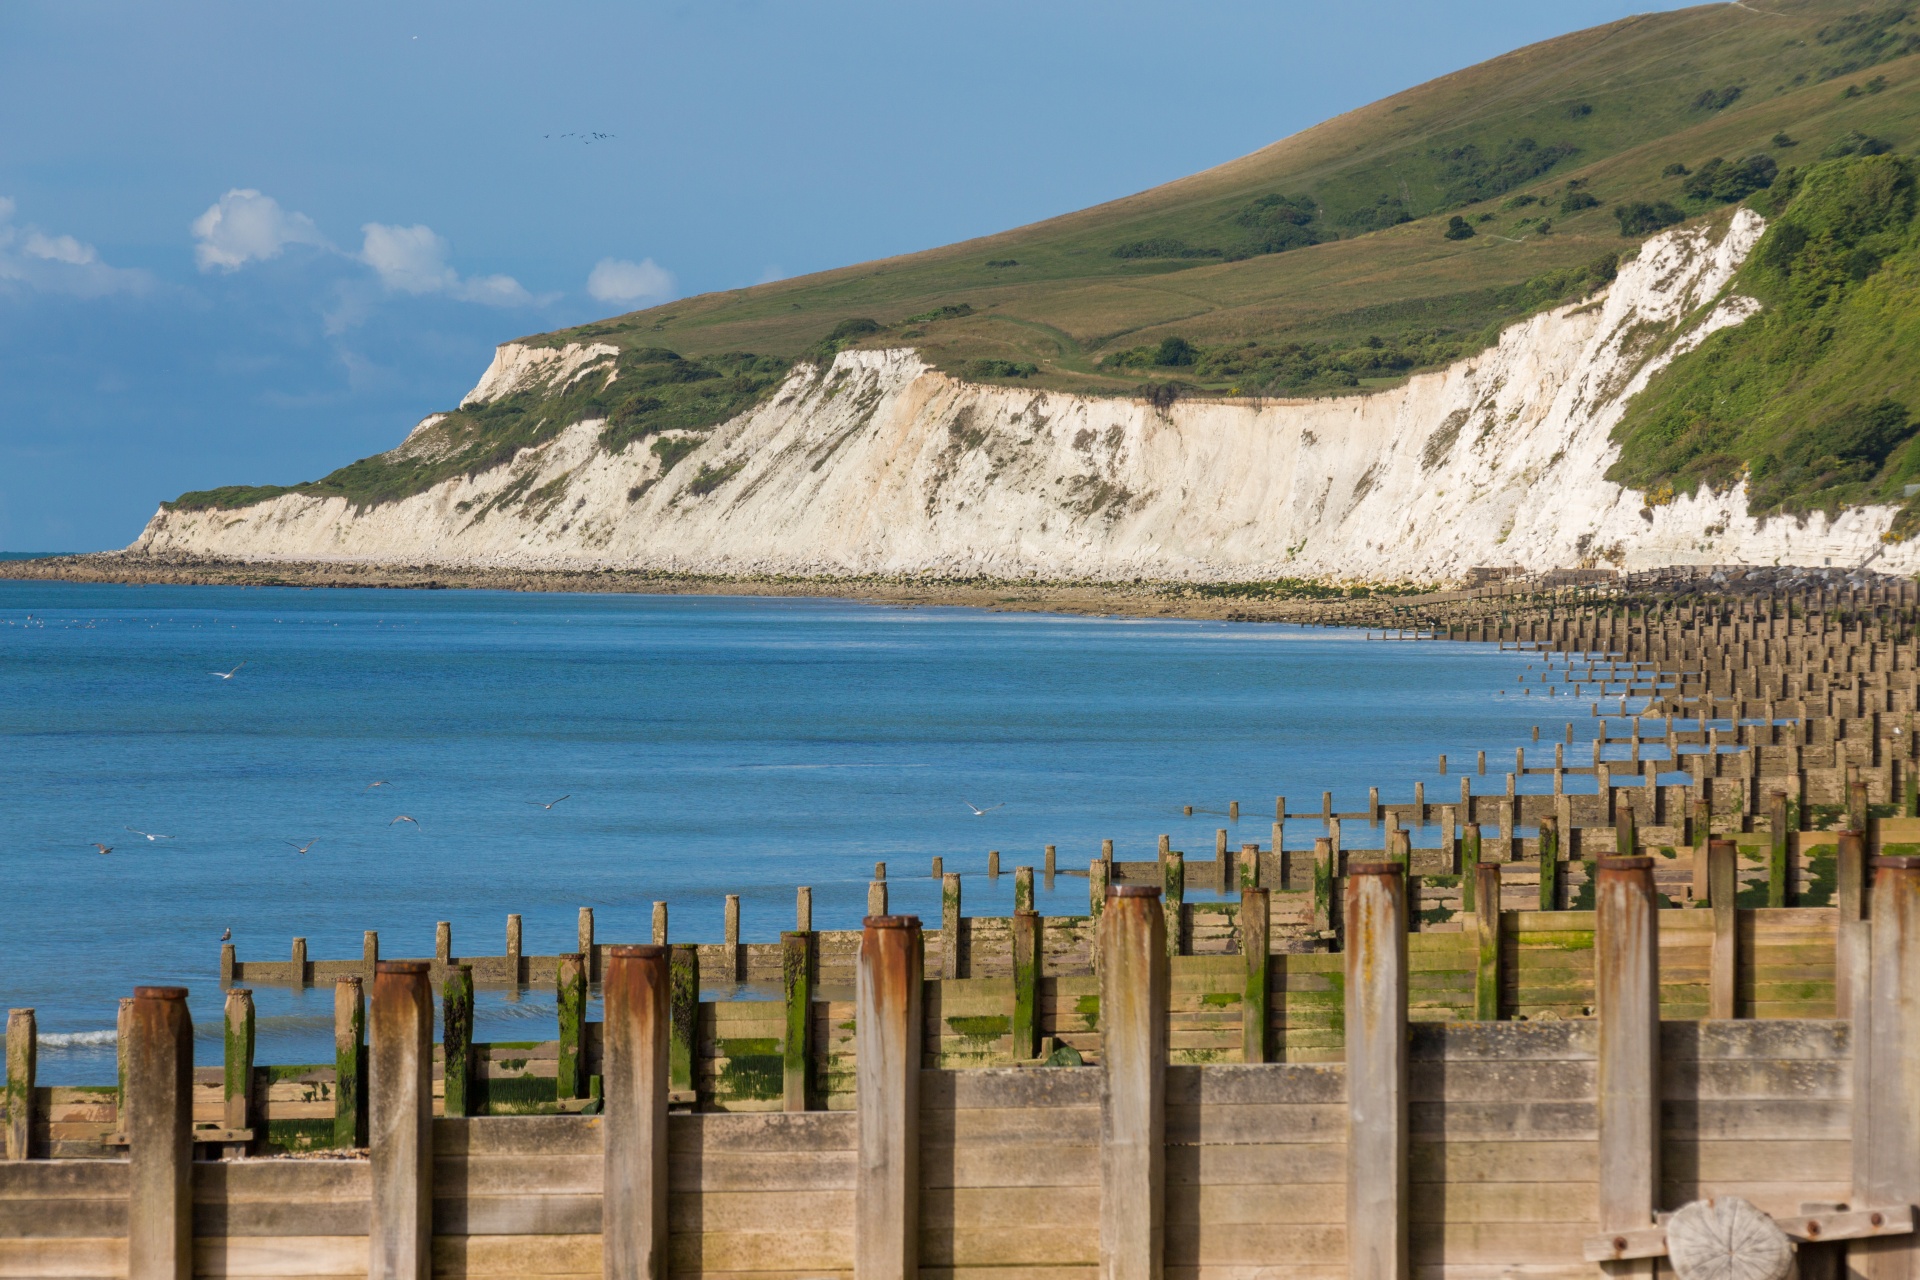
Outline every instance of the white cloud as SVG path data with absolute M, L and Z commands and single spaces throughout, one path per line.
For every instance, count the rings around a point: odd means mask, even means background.
M 387 289 L 414 295 L 439 294 L 484 305 L 505 306 L 526 305 L 536 300 L 511 276 L 495 275 L 463 279 L 446 261 L 449 247 L 445 239 L 421 223 L 408 227 L 375 223 L 364 224 L 361 260 L 373 268 Z
M 675 277 L 648 257 L 639 263 L 604 257 L 592 268 L 587 281 L 587 290 L 592 297 L 602 302 L 627 304 L 648 300 L 663 300 L 673 296 L 676 288 Z
M 191 229 L 196 239 L 195 254 L 200 270 L 233 272 L 250 261 L 263 261 L 279 256 L 290 243 L 332 248 L 309 216 L 282 208 L 275 199 L 253 189 L 232 189 L 194 221 Z
M 34 226 L 14 227 L 12 220 L 17 207 L 13 199 L 0 197 L 0 285 L 10 285 L 45 293 L 57 293 L 89 298 L 118 293 L 141 293 L 151 288 L 154 282 L 148 273 L 139 269 L 116 268 L 101 260 L 95 247 L 67 234 L 51 235 Z

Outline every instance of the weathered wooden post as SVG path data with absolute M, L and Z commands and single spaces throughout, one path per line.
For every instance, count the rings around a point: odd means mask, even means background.
M 1036 1056 L 1038 1047 L 1038 992 L 1041 964 L 1041 916 L 1030 907 L 1016 907 L 1012 921 L 1013 1004 L 1011 1024 L 1012 1060 L 1016 1063 L 1032 1060 Z
M 1089 916 L 1097 922 L 1103 913 L 1109 880 L 1108 871 L 1109 864 L 1102 860 L 1096 859 L 1089 864 Z
M 1014 881 L 1014 908 L 1016 912 L 1022 910 L 1033 910 L 1035 905 L 1034 869 L 1028 865 L 1015 868 Z
M 856 968 L 855 1052 L 857 1144 L 853 1262 L 856 1280 L 912 1280 L 917 1274 L 919 1246 L 919 1079 L 921 1051 L 923 953 L 919 919 L 911 916 L 866 917 Z
M 1051 891 L 1053 878 L 1055 877 L 1057 856 L 1056 846 L 1052 844 L 1044 845 L 1043 856 L 1043 874 L 1047 879 L 1047 886 Z
M 812 1042 L 811 1001 L 814 935 L 809 931 L 794 931 L 781 934 L 783 996 L 785 1007 L 785 1033 L 783 1045 L 783 1110 L 791 1112 L 806 1111 L 811 1085 Z
M 451 962 L 451 923 L 446 921 L 436 922 L 435 947 L 435 965 L 443 967 Z
M 229 1130 L 243 1130 L 249 1127 L 250 1098 L 255 1056 L 255 1007 L 250 988 L 230 988 L 226 994 L 224 1013 L 223 1078 L 223 1127 Z M 226 1158 L 238 1159 L 246 1155 L 249 1144 L 243 1140 L 223 1144 Z
M 1476 865 L 1475 929 L 1477 940 L 1477 957 L 1475 987 L 1475 1019 L 1483 1021 L 1499 1020 L 1499 970 L 1501 911 L 1501 865 L 1495 861 Z
M 867 898 L 867 914 L 886 914 L 888 898 L 888 886 L 884 880 L 876 879 L 869 882 Z
M 1869 958 L 1864 911 L 1867 862 L 1864 832 L 1850 831 L 1839 834 L 1836 856 L 1836 887 L 1834 898 L 1837 909 L 1835 983 L 1836 1017 L 1855 1019 L 1854 1044 L 1864 1044 L 1866 1011 L 1864 999 L 1868 981 Z M 1865 1096 L 1862 1088 L 1855 1097 Z
M 223 941 L 220 952 L 220 983 L 223 989 L 233 983 L 236 971 L 237 957 L 235 944 Z
M 461 963 L 448 967 L 443 985 L 442 1006 L 443 1114 L 448 1117 L 465 1117 L 473 1114 L 471 1094 L 474 1072 L 472 1037 L 474 1010 L 474 992 L 471 963 Z
M 127 1028 L 125 1132 L 129 1142 L 127 1222 L 128 1274 L 131 1280 L 190 1280 L 192 1275 L 191 1106 L 193 1060 L 192 1029 L 185 987 L 135 987 Z
M 727 894 L 724 899 L 723 920 L 723 944 L 725 951 L 724 970 L 728 984 L 740 982 L 744 977 L 740 936 L 740 897 L 736 894 Z
M 811 918 L 811 889 L 807 886 L 799 886 L 796 891 L 796 922 L 795 927 L 796 931 L 808 932 L 812 931 Z
M 1597 1066 L 1599 1227 L 1604 1232 L 1642 1229 L 1652 1225 L 1659 1192 L 1659 1012 L 1658 945 L 1652 857 L 1613 856 L 1597 859 L 1596 908 L 1596 1003 L 1599 1049 Z M 1615 1263 L 1616 1274 L 1652 1275 L 1651 1261 Z
M 305 937 L 296 937 L 292 939 L 290 963 L 292 975 L 292 986 L 298 990 L 304 990 L 308 984 L 307 946 Z
M 1783 790 L 1774 790 L 1769 797 L 1770 849 L 1768 887 L 1768 907 L 1787 906 L 1790 859 L 1787 819 L 1787 796 Z
M 1111 886 L 1100 924 L 1100 944 L 1104 962 L 1100 978 L 1102 1058 L 1100 1280 L 1158 1280 L 1164 1269 L 1165 1070 L 1168 1049 L 1169 949 L 1159 890 L 1150 886 Z
M 1710 882 L 1711 799 L 1706 787 L 1694 798 L 1691 836 L 1694 852 L 1692 891 L 1695 900 L 1710 900 Z
M 668 903 L 664 901 L 655 901 L 652 905 L 652 918 L 651 923 L 652 945 L 667 946 L 669 941 L 669 922 Z
M 1847 789 L 1848 799 L 1848 829 L 1868 831 L 1869 819 L 1868 789 L 1865 780 L 1856 776 L 1851 781 Z
M 667 949 L 659 944 L 609 947 L 604 978 L 603 1085 L 604 1110 L 602 1223 L 603 1275 L 610 1280 L 664 1280 L 667 1274 L 668 1107 L 670 966 Z
M 1315 840 L 1313 855 L 1312 906 L 1312 927 L 1316 933 L 1325 934 L 1334 929 L 1333 897 L 1336 874 L 1336 862 L 1331 841 L 1322 837 Z
M 1257 843 L 1242 844 L 1236 861 L 1239 888 L 1259 887 L 1261 877 L 1260 854 Z M 1220 887 L 1223 892 L 1230 888 L 1224 881 Z
M 364 995 L 362 980 L 356 976 L 343 976 L 336 980 L 334 995 L 335 1106 L 332 1144 L 335 1148 L 352 1149 L 361 1145 L 367 1129 Z
M 670 947 L 670 1001 L 669 1102 L 692 1104 L 695 1100 L 694 1066 L 697 1054 L 698 1018 L 700 987 L 698 948 L 692 944 L 676 944 Z
M 1244 967 L 1242 1010 L 1242 1062 L 1261 1063 L 1267 1061 L 1270 941 L 1270 890 L 1243 884 L 1240 895 L 1239 928 Z
M 1855 1006 L 1866 1010 L 1864 1091 L 1857 1091 L 1854 1101 L 1854 1196 L 1866 1205 L 1907 1204 L 1920 1197 L 1920 1018 L 1913 1009 L 1920 992 L 1920 857 L 1873 857 L 1868 981 Z M 1912 1235 L 1883 1241 L 1853 1241 L 1849 1247 L 1849 1271 L 1872 1280 L 1905 1280 L 1913 1274 L 1916 1251 Z M 1856 1018 L 1856 1047 L 1863 1042 Z
M 1396 862 L 1350 863 L 1345 908 L 1345 1020 L 1348 1109 L 1347 1235 L 1349 1280 L 1406 1280 L 1410 1274 L 1408 1245 L 1407 962 L 1406 898 L 1403 873 Z
M 1713 919 L 1709 974 L 1709 1018 L 1726 1019 L 1735 1017 L 1735 993 L 1737 954 L 1737 846 L 1734 841 L 1716 839 L 1710 842 L 1708 854 L 1709 901 Z
M 370 1280 L 428 1280 L 431 1275 L 432 1144 L 431 1063 L 433 1024 L 430 965 L 422 961 L 381 961 L 376 968 L 371 1015 L 369 1144 L 371 1171 L 371 1203 L 369 1219 Z
M 1000 876 L 1000 854 L 998 850 L 989 850 L 988 857 L 987 873 L 991 879 Z M 1105 842 L 1110 854 L 1111 842 Z
M 1478 887 L 1478 868 L 1481 863 L 1483 844 L 1481 827 L 1476 823 L 1468 823 L 1463 828 L 1461 843 L 1461 874 L 1462 908 L 1468 911 L 1476 910 Z
M 942 878 L 941 935 L 942 947 L 940 977 L 954 979 L 961 977 L 962 888 L 961 877 L 956 873 L 947 873 Z
M 1185 954 L 1187 945 L 1184 899 L 1185 878 L 1183 854 L 1177 850 L 1169 853 L 1164 869 L 1164 912 L 1167 953 L 1170 957 Z
M 522 947 L 522 918 L 520 914 L 514 913 L 507 916 L 505 947 L 505 968 L 509 989 L 516 990 L 520 986 L 523 976 L 521 967 Z
M 37 1066 L 37 1024 L 35 1012 L 32 1008 L 9 1009 L 6 1046 L 7 1062 L 6 1097 L 7 1123 L 4 1154 L 8 1161 L 17 1161 L 29 1159 L 32 1106 Z
M 586 1018 L 589 985 L 586 974 L 586 957 L 578 952 L 560 955 L 556 964 L 556 995 L 558 1030 L 556 1078 L 556 1100 L 569 1100 L 587 1096 L 589 1087 L 587 1069 Z
M 1539 878 L 1538 908 L 1543 911 L 1558 910 L 1561 902 L 1560 829 L 1558 818 L 1542 816 L 1538 822 Z
M 587 981 L 590 983 L 599 976 L 599 967 L 596 960 L 595 945 L 595 925 L 593 908 L 583 907 L 578 909 L 577 928 L 577 945 L 579 952 L 584 957 Z

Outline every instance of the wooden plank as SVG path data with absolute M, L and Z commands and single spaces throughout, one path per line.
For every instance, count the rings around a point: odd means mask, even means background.
M 773 1152 L 819 1154 L 856 1150 L 856 1118 L 850 1113 L 809 1112 L 751 1115 L 731 1115 L 704 1113 L 671 1115 L 669 1119 L 669 1152 L 674 1155 L 696 1151 L 712 1155 L 735 1154 L 765 1155 Z
M 42 1200 L 64 1198 L 92 1199 L 125 1197 L 128 1192 L 128 1163 L 124 1160 L 36 1160 L 15 1162 L 0 1161 L 0 1200 L 13 1199 Z
M 1170 1185 L 1167 1209 L 1169 1227 L 1176 1223 L 1219 1228 L 1242 1225 L 1317 1225 L 1345 1229 L 1345 1187 L 1343 1181 L 1294 1186 L 1193 1184 Z
M 1100 1099 L 1100 1072 L 1089 1069 L 1036 1069 L 999 1067 L 964 1071 L 936 1070 L 921 1072 L 921 1102 L 924 1116 L 938 1109 L 1006 1107 L 1031 1108 L 1070 1107 L 1098 1107 Z M 1169 1089 L 1175 1071 L 1169 1070 Z
M 368 1243 L 365 1235 L 343 1236 L 312 1235 L 242 1238 L 196 1238 L 193 1243 L 195 1277 L 263 1277 L 366 1276 L 368 1265 Z
M 434 1163 L 435 1196 L 462 1194 L 479 1195 L 539 1194 L 580 1195 L 601 1193 L 605 1165 L 599 1156 L 541 1155 L 517 1157 L 495 1156 L 476 1158 L 437 1158 Z
M 1413 1142 L 1410 1147 L 1411 1178 L 1414 1183 L 1447 1181 L 1514 1182 L 1585 1181 L 1597 1179 L 1597 1143 L 1593 1141 L 1558 1140 L 1527 1142 L 1474 1141 L 1437 1143 Z
M 1007 1223 L 1016 1221 L 1023 1225 L 1092 1227 L 1098 1222 L 1099 1186 L 1090 1184 L 1082 1187 L 1056 1188 L 1039 1197 L 1027 1188 L 925 1188 L 922 1197 L 922 1225 L 949 1228 L 1005 1228 Z M 770 1196 L 764 1198 L 749 1209 L 760 1229 L 772 1229 L 778 1214 Z M 829 1216 L 794 1214 L 798 1220 L 822 1222 L 835 1220 Z M 710 1217 L 703 1227 L 707 1230 L 719 1229 Z M 830 1211 L 832 1206 L 822 1204 L 821 1209 Z
M 436 1199 L 433 1208 L 435 1234 L 451 1236 L 550 1235 L 556 1236 L 599 1235 L 602 1225 L 602 1198 L 600 1194 L 554 1194 L 543 1190 L 536 1194 L 499 1195 L 469 1195 L 447 1199 Z
M 558 1237 L 538 1236 L 437 1237 L 433 1242 L 433 1272 L 436 1277 L 601 1276 L 602 1253 L 599 1235 Z
M 128 1267 L 127 1240 L 120 1238 L 0 1239 L 0 1276 L 12 1280 L 75 1280 L 126 1276 Z M 362 1274 L 366 1271 L 363 1245 Z
M 1214 1266 L 1219 1265 L 1333 1265 L 1345 1262 L 1347 1254 L 1347 1229 L 1339 1225 L 1240 1225 L 1229 1231 L 1211 1230 L 1204 1226 L 1168 1224 L 1165 1255 L 1168 1266 L 1182 1265 Z
M 1005 1223 L 975 1228 L 948 1228 L 922 1223 L 919 1232 L 919 1258 L 932 1266 L 1046 1265 L 1088 1264 L 1099 1261 L 1100 1245 L 1097 1225 L 1039 1226 L 1023 1221 L 1017 1230 L 1009 1230 Z
M 433 1149 L 436 1156 L 459 1155 L 601 1155 L 601 1116 L 523 1116 L 505 1117 L 436 1118 L 433 1123 Z
M 1166 1105 L 1305 1104 L 1346 1102 L 1344 1065 L 1329 1066 L 1288 1063 L 1247 1066 L 1228 1064 L 1203 1068 L 1170 1066 L 1166 1073 Z
M 763 1154 L 710 1154 L 702 1151 L 670 1152 L 669 1159 L 669 1187 L 718 1191 L 794 1191 L 853 1187 L 856 1153 L 851 1150 L 816 1152 L 784 1152 L 773 1158 Z M 923 1170 L 933 1154 L 930 1150 L 922 1155 Z
M 668 1241 L 669 1274 L 708 1274 L 714 1271 L 811 1273 L 852 1267 L 853 1231 L 793 1227 L 777 1232 L 672 1233 Z
M 927 1187 L 1049 1187 L 1098 1185 L 1101 1151 L 1097 1145 L 1074 1147 L 1048 1147 L 1045 1160 L 1036 1159 L 1016 1146 L 982 1147 L 928 1141 L 922 1145 L 920 1157 L 920 1184 Z
M 824 1225 L 851 1223 L 854 1202 L 851 1189 L 835 1191 L 739 1192 L 670 1193 L 668 1215 L 672 1232 L 710 1233 L 736 1231 L 785 1231 L 797 1223 Z M 1072 1193 L 1046 1197 L 1038 1203 L 1027 1191 L 958 1191 L 925 1192 L 934 1199 L 922 1202 L 939 1204 L 941 1196 L 1006 1196 L 1018 1199 L 1025 1210 L 1043 1207 L 1048 1212 L 1057 1199 L 1071 1205 L 1079 1205 Z
M 127 1204 L 125 1196 L 109 1199 L 91 1199 L 72 1197 L 37 1200 L 17 1197 L 0 1200 L 0 1238 L 91 1238 L 106 1235 L 125 1235 L 127 1228 Z
M 1055 1145 L 1076 1146 L 1095 1145 L 1098 1134 L 1098 1108 L 1049 1109 L 1037 1111 L 1014 1108 L 999 1109 L 923 1110 L 921 1139 L 946 1143 L 1017 1143 L 1037 1150 Z
M 311 1201 L 272 1201 L 196 1202 L 193 1213 L 193 1230 L 195 1238 L 246 1237 L 367 1236 L 370 1204 L 366 1198 L 356 1201 L 315 1202 Z
M 1598 1213 L 1597 1184 L 1592 1182 L 1464 1183 L 1445 1185 L 1426 1183 L 1416 1185 L 1411 1196 L 1411 1221 L 1422 1224 L 1479 1222 L 1484 1223 L 1533 1223 L 1590 1224 Z
M 1253 1146 L 1170 1146 L 1165 1157 L 1168 1186 L 1179 1184 L 1285 1184 L 1344 1183 L 1346 1176 L 1346 1156 L 1344 1143 Z
M 1168 1105 L 1166 1109 L 1166 1141 L 1171 1144 L 1260 1144 L 1302 1142 L 1344 1142 L 1348 1117 L 1343 1103 L 1313 1105 L 1293 1104 L 1271 1105 Z

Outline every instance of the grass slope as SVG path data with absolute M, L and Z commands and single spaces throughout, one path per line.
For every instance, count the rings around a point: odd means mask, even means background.
M 295 489 L 377 503 L 422 490 L 436 480 L 497 465 L 582 417 L 627 414 L 617 445 L 651 434 L 665 463 L 680 455 L 663 423 L 697 432 L 766 394 L 770 370 L 851 345 L 916 347 L 935 365 L 960 376 L 1091 394 L 1309 394 L 1385 384 L 1484 346 L 1504 323 L 1604 284 L 1621 252 L 1660 227 L 1746 197 L 1780 171 L 1845 146 L 1910 150 L 1920 138 L 1920 26 L 1912 5 L 1863 6 L 1853 0 L 1759 0 L 1636 17 L 1530 46 L 1338 117 L 1228 164 L 1122 200 L 978 240 L 742 290 L 711 294 L 525 340 L 533 343 L 610 342 L 621 350 L 611 397 L 573 383 L 449 417 L 404 446 Z M 175 506 L 242 506 L 286 489 L 233 488 L 183 495 Z M 697 383 L 657 384 L 660 350 L 677 354 Z M 666 405 L 633 413 L 635 399 Z

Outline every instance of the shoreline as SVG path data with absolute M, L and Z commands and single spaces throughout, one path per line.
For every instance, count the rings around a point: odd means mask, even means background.
M 842 599 L 887 605 L 971 607 L 989 610 L 1230 621 L 1299 621 L 1332 602 L 1395 598 L 1409 591 L 1325 588 L 1310 584 L 1187 583 L 1175 581 L 1083 582 L 871 577 L 786 577 L 770 575 L 703 575 L 654 570 L 530 569 L 324 561 L 251 561 L 157 558 L 108 552 L 0 562 L 0 580 L 151 585 L 274 587 L 321 589 L 503 590 L 529 592 L 670 595 L 723 595 Z

